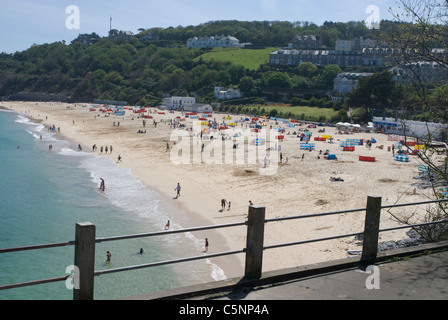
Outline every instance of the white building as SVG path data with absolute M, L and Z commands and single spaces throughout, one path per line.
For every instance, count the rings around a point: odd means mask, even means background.
M 220 100 L 227 100 L 244 97 L 244 94 L 238 89 L 229 88 L 219 87 L 215 87 L 215 98 L 219 99 Z
M 194 37 L 187 40 L 187 48 L 204 48 L 225 47 L 242 47 L 238 39 L 230 35 L 226 36 L 220 35 L 222 36 L 216 36 Z
M 410 85 L 413 83 L 421 83 L 425 85 L 440 85 L 447 82 L 448 78 L 448 72 L 446 68 L 440 64 L 436 62 L 418 61 L 420 62 L 415 62 L 397 66 L 394 67 L 389 70 L 393 75 L 393 80 L 404 85 Z
M 429 122 L 425 122 L 406 120 L 396 119 L 392 118 L 374 117 L 373 120 L 374 129 L 383 131 L 387 134 L 392 134 L 405 136 L 410 137 L 427 139 L 430 135 L 432 140 L 445 141 L 447 136 L 448 128 L 446 125 L 438 123 Z
M 361 38 L 355 38 L 352 40 L 339 40 L 341 39 L 336 40 L 335 45 L 335 51 L 339 52 L 343 52 L 360 51 L 365 48 L 373 48 L 378 46 L 377 42 L 373 40 L 360 37 Z
M 213 108 L 208 104 L 198 103 L 194 103 L 196 104 L 189 105 L 185 107 L 184 106 L 184 111 L 189 112 L 201 113 L 208 112 L 213 112 Z
M 369 77 L 373 75 L 373 73 L 356 73 L 344 72 L 346 73 L 341 73 L 337 75 L 337 76 L 334 80 L 334 91 L 338 93 L 342 93 L 343 94 L 352 92 L 358 85 L 359 84 L 359 80 L 365 78 Z
M 175 110 L 185 108 L 190 106 L 196 103 L 196 98 L 192 97 L 179 97 L 173 96 L 175 97 L 164 98 L 163 101 L 162 107 Z

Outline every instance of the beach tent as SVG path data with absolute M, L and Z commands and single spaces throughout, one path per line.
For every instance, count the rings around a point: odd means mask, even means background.
M 261 138 L 256 138 L 258 139 L 254 139 L 251 143 L 251 145 L 258 146 L 265 145 L 265 139 Z
M 330 154 L 327 156 L 327 160 L 337 160 L 337 158 L 335 154 Z
M 400 162 L 409 162 L 410 160 L 409 161 L 409 156 L 407 155 L 403 155 L 397 154 L 396 156 L 395 154 L 394 160 Z
M 301 143 L 300 146 L 300 150 L 315 150 L 315 144 L 313 143 Z
M 419 165 L 418 168 L 419 172 L 428 172 L 429 168 L 429 166 L 425 165 Z
M 363 140 L 361 139 L 347 139 L 347 142 L 351 142 L 355 145 L 363 145 Z

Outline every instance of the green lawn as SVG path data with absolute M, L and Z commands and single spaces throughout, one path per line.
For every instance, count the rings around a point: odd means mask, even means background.
M 330 120 L 332 116 L 336 116 L 338 112 L 330 108 L 322 108 L 303 106 L 295 106 L 277 105 L 279 106 L 269 105 L 268 106 L 260 105 L 259 110 L 265 109 L 265 112 L 268 113 L 273 109 L 277 109 L 278 113 L 282 112 L 284 114 L 291 112 L 293 115 L 297 115 L 301 119 L 303 114 L 306 119 L 311 117 L 317 119 L 320 117 L 324 117 L 326 120 Z M 258 108 L 258 106 L 254 107 Z
M 253 70 L 257 70 L 261 64 L 265 64 L 269 62 L 269 57 L 270 53 L 279 49 L 271 47 L 272 48 L 258 49 L 252 49 L 230 48 L 214 48 L 210 51 L 196 58 L 195 61 L 199 60 L 201 58 L 205 61 L 215 60 L 216 61 L 222 61 L 226 62 L 228 61 L 236 65 L 241 65 L 248 69 Z

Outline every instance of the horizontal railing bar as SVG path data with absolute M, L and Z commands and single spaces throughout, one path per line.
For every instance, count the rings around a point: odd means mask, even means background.
M 332 240 L 348 237 L 363 235 L 364 234 L 363 232 L 359 232 L 359 233 L 346 234 L 342 235 L 334 236 L 323 238 L 305 240 L 294 242 L 279 244 L 267 246 L 264 247 L 265 250 L 270 249 L 278 248 L 282 247 L 298 245 L 316 242 Z
M 425 226 L 437 224 L 448 223 L 448 220 L 442 220 L 438 221 L 424 223 L 416 224 L 400 226 L 382 229 L 379 230 L 379 232 L 385 232 L 403 229 L 410 228 L 420 227 Z
M 138 234 L 119 236 L 114 237 L 96 238 L 96 243 L 121 240 L 126 240 L 145 237 L 158 236 L 172 234 L 180 233 L 193 232 L 207 230 L 232 227 L 247 225 L 247 222 L 238 222 L 236 223 L 222 224 L 220 225 L 208 226 L 189 228 L 173 230 L 154 232 Z
M 424 204 L 428 204 L 444 202 L 448 202 L 448 199 L 440 199 L 436 200 L 431 200 L 419 202 L 407 203 L 398 204 L 388 205 L 381 206 L 381 209 L 393 208 L 395 207 L 414 206 Z
M 67 246 L 75 245 L 75 241 L 69 241 L 67 242 L 56 243 L 50 244 L 45 244 L 29 246 L 18 247 L 12 248 L 0 249 L 0 254 L 3 253 L 7 253 L 20 251 L 33 250 L 51 248 Z
M 243 250 L 238 250 L 218 253 L 210 254 L 199 256 L 163 261 L 139 265 L 125 267 L 112 269 L 97 271 L 93 272 L 95 276 L 125 271 L 135 270 L 145 268 L 165 265 L 170 264 L 193 261 L 197 260 L 223 256 L 235 254 L 244 253 L 247 249 L 241 249 Z
M 339 214 L 356 212 L 360 211 L 364 211 L 367 209 L 365 208 L 358 208 L 360 209 L 355 209 L 339 211 L 329 212 L 324 213 L 310 214 L 297 216 L 283 217 L 277 218 L 265 219 L 265 223 L 274 222 L 288 220 L 298 219 L 315 217 L 331 215 Z
M 61 276 L 63 277 L 59 277 L 46 279 L 32 281 L 19 283 L 6 285 L 0 286 L 0 291 L 3 290 L 11 289 L 16 288 L 30 286 L 43 284 L 56 282 L 63 281 L 67 280 L 69 276 Z

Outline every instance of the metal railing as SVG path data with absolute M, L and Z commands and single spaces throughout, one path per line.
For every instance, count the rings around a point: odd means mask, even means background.
M 381 197 L 368 196 L 367 201 L 367 206 L 363 208 L 322 213 L 265 219 L 265 207 L 249 206 L 248 221 L 225 224 L 173 230 L 103 238 L 95 238 L 95 226 L 89 223 L 76 223 L 76 239 L 72 241 L 12 248 L 0 249 L 0 254 L 5 253 L 69 246 L 75 246 L 75 263 L 76 269 L 74 274 L 59 277 L 0 286 L 0 290 L 10 289 L 68 280 L 72 278 L 77 285 L 73 291 L 74 300 L 93 300 L 94 277 L 100 275 L 191 261 L 231 255 L 245 253 L 245 264 L 244 277 L 248 279 L 257 279 L 261 277 L 263 251 L 285 247 L 357 236 L 363 236 L 363 248 L 360 263 L 373 264 L 377 258 L 379 233 L 409 228 L 415 228 L 448 222 L 448 220 L 400 226 L 383 229 L 379 228 L 381 210 L 400 207 L 448 202 L 448 199 L 433 200 L 418 202 L 381 206 Z M 216 229 L 236 227 L 245 225 L 247 229 L 246 247 L 243 249 L 150 263 L 98 271 L 94 271 L 95 255 L 95 245 L 99 243 L 149 237 Z M 364 231 L 360 232 L 272 245 L 264 246 L 264 227 L 268 223 L 335 215 L 366 211 Z

